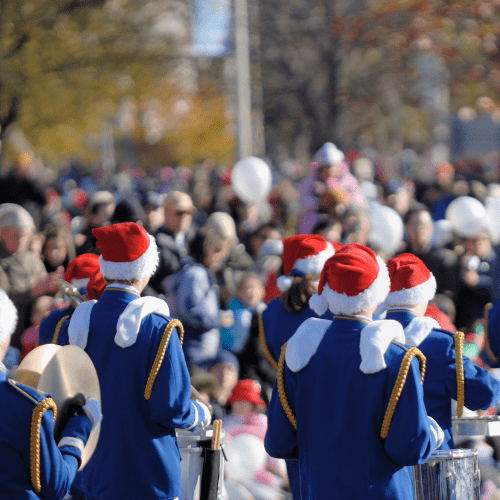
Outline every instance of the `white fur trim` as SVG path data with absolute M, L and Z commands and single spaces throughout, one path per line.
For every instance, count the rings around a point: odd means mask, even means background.
M 431 272 L 430 278 L 422 284 L 395 292 L 390 292 L 386 299 L 387 306 L 392 306 L 415 305 L 423 303 L 432 299 L 435 296 L 437 284 L 434 276 Z
M 148 296 L 138 298 L 129 303 L 118 319 L 117 326 L 117 330 L 115 336 L 115 343 L 123 348 L 129 347 L 135 343 L 139 332 L 142 320 L 148 315 L 154 313 L 158 314 L 166 318 L 170 315 L 169 307 L 165 301 L 155 297 Z
M 64 446 L 68 446 L 76 448 L 80 451 L 80 454 L 82 454 L 84 449 L 84 444 L 82 440 L 82 439 L 74 437 L 68 436 L 66 436 L 61 439 L 56 447 L 60 448 Z
M 89 281 L 89 278 L 85 278 L 81 279 L 74 279 L 71 281 L 71 285 L 72 285 L 78 290 L 80 290 L 82 288 L 86 288 L 87 285 Z
M 377 277 L 373 283 L 365 290 L 356 296 L 349 296 L 344 293 L 339 293 L 331 290 L 327 283 L 325 284 L 322 295 L 325 299 L 331 312 L 336 315 L 340 314 L 351 315 L 358 313 L 376 304 L 379 304 L 385 300 L 390 289 L 390 280 L 388 271 L 386 266 L 381 258 L 377 256 L 377 261 L 379 265 L 379 272 Z
M 68 327 L 68 332 L 69 344 L 77 346 L 83 349 L 87 346 L 90 318 L 90 317 L 94 304 L 98 301 L 94 300 L 89 300 L 78 305 L 71 317 Z
M 293 280 L 292 278 L 288 276 L 283 275 L 277 278 L 277 285 L 279 289 L 283 292 L 287 290 L 292 286 Z
M 7 341 L 11 336 L 14 332 L 16 328 L 18 320 L 18 313 L 17 309 L 12 301 L 3 289 L 0 289 L 0 319 L 1 317 L 0 326 L 0 345 Z
M 390 344 L 394 340 L 402 343 L 406 342 L 403 328 L 401 324 L 394 320 L 377 320 L 364 327 L 361 331 L 360 338 L 360 351 L 361 359 L 360 370 L 364 373 L 369 374 L 376 373 L 386 368 L 384 356 Z
M 313 256 L 306 258 L 296 260 L 292 268 L 301 272 L 305 275 L 319 275 L 323 268 L 325 263 L 329 258 L 335 254 L 334 246 L 329 242 L 327 242 L 327 246 L 324 250 Z
M 117 262 L 105 261 L 101 254 L 100 259 L 101 270 L 104 278 L 121 280 L 140 279 L 152 276 L 158 265 L 159 261 L 159 255 L 155 239 L 152 235 L 148 234 L 150 241 L 149 247 L 144 254 L 134 261 L 128 262 Z
M 426 338 L 431 331 L 436 328 L 440 328 L 439 323 L 433 318 L 425 316 L 413 318 L 404 330 L 406 339 L 406 345 L 418 347 L 422 341 Z
M 292 337 L 288 341 L 285 353 L 285 360 L 287 365 L 293 372 L 297 372 L 305 367 L 316 352 L 327 330 L 333 321 L 316 318 L 309 318 L 300 325 Z

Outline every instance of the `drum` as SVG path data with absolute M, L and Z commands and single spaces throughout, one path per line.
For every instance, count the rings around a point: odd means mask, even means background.
M 212 442 L 213 432 L 213 427 L 209 426 L 205 431 L 194 432 L 176 429 L 177 439 L 182 461 L 181 462 L 182 495 L 179 500 L 205 500 L 200 498 L 202 489 L 202 485 L 204 465 L 205 459 L 213 459 L 214 455 L 206 452 L 206 450 L 210 451 Z M 220 469 L 217 496 L 217 500 L 223 500 L 223 492 L 224 460 L 223 453 L 218 453 L 216 456 L 220 462 L 219 465 Z M 222 429 L 220 440 L 221 446 L 223 445 L 225 433 Z
M 453 449 L 449 450 L 436 450 L 425 463 L 413 467 L 413 474 L 416 500 L 479 500 L 480 482 L 480 475 L 478 465 L 478 451 L 466 449 Z

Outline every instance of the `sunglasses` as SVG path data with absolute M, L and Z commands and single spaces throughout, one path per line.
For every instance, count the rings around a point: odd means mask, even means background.
M 175 215 L 178 217 L 181 217 L 185 215 L 191 215 L 193 214 L 189 211 L 177 211 L 176 213 L 175 211 Z

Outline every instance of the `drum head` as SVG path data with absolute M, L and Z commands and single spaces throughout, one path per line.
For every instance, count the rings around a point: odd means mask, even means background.
M 36 348 L 23 359 L 16 374 L 16 380 L 49 394 L 56 404 L 58 409 L 54 435 L 58 436 L 61 430 L 61 424 L 65 424 L 70 403 L 77 401 L 82 402 L 88 398 L 93 397 L 101 402 L 100 389 L 97 373 L 91 359 L 84 350 L 78 347 L 69 345 L 65 346 L 60 346 L 53 344 L 47 344 Z M 82 454 L 82 460 L 79 470 L 82 470 L 92 456 L 98 441 L 100 430 L 100 424 L 92 430 Z

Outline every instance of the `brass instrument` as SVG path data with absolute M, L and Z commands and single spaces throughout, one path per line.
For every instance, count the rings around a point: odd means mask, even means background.
M 61 298 L 72 305 L 75 308 L 85 300 L 77 289 L 70 283 L 61 279 L 56 282 L 59 289 L 54 299 Z

